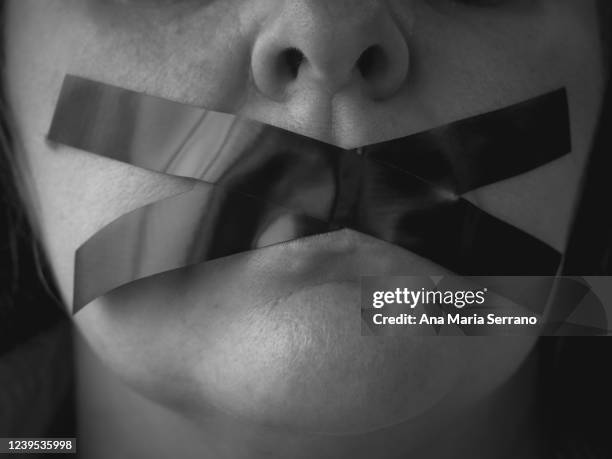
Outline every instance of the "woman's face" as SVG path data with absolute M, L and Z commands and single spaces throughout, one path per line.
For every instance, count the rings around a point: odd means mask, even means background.
M 19 136 L 19 154 L 33 213 L 64 299 L 71 303 L 75 251 L 89 237 L 125 212 L 189 189 L 190 181 L 155 173 L 64 147 L 51 147 L 45 139 L 64 76 L 69 73 L 187 103 L 238 114 L 347 148 L 403 136 L 528 99 L 565 86 L 569 97 L 573 154 L 530 173 L 474 191 L 470 197 L 479 207 L 562 251 L 583 165 L 596 124 L 603 83 L 602 51 L 595 0 L 390 0 L 22 0 L 8 2 L 7 43 L 8 92 Z M 93 302 L 75 316 L 75 322 L 98 355 L 128 383 L 146 395 L 202 423 L 228 415 L 237 422 L 303 432 L 356 434 L 406 422 L 406 429 L 438 419 L 441 412 L 449 421 L 467 406 L 477 403 L 508 379 L 532 348 L 534 339 L 365 338 L 360 335 L 359 275 L 441 273 L 444 269 L 409 252 L 353 232 L 344 233 L 277 246 L 142 281 Z M 297 49 L 304 55 L 296 76 L 283 58 L 287 49 Z M 376 44 L 376 55 L 367 72 L 354 72 L 363 52 Z M 313 283 L 313 266 L 326 281 Z

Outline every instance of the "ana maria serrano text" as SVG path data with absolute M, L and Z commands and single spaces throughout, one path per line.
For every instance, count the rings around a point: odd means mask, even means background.
M 538 318 L 534 316 L 522 316 L 502 315 L 492 312 L 485 314 L 479 314 L 475 312 L 471 314 L 465 314 L 470 306 L 483 306 L 487 300 L 488 289 L 474 290 L 428 290 L 424 288 L 417 290 L 405 288 L 396 288 L 395 290 L 375 291 L 372 296 L 372 307 L 380 312 L 373 314 L 372 319 L 374 325 L 496 325 L 538 325 Z M 395 314 L 389 315 L 385 314 L 383 310 L 386 306 L 403 306 L 412 312 L 420 305 L 437 305 L 455 308 L 456 312 L 449 312 L 443 315 L 404 313 L 397 314 L 397 308 L 392 308 Z

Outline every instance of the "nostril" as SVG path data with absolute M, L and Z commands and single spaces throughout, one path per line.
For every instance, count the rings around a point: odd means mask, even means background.
M 250 58 L 250 71 L 253 84 L 258 93 L 277 102 L 303 99 L 294 95 L 319 92 L 323 95 L 334 95 L 342 90 L 346 94 L 358 94 L 370 100 L 380 101 L 391 97 L 402 88 L 408 76 L 410 64 L 410 52 L 403 34 L 387 14 L 376 14 L 376 19 L 360 17 L 355 26 L 341 25 L 333 29 L 329 18 L 312 17 L 307 20 L 293 16 L 294 11 L 289 7 L 285 15 L 279 16 L 278 22 L 266 28 L 256 37 Z
M 283 65 L 288 71 L 290 75 L 293 79 L 297 78 L 299 71 L 299 69 L 305 59 L 304 55 L 299 49 L 295 48 L 289 48 L 282 53 L 281 57 L 281 61 Z
M 384 73 L 388 64 L 386 54 L 381 46 L 377 45 L 373 45 L 368 48 L 362 53 L 357 62 L 356 66 L 364 79 L 368 80 Z

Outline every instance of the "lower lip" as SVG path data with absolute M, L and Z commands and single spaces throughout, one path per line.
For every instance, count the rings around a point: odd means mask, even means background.
M 382 276 L 401 275 L 405 276 L 446 275 L 447 271 L 429 261 L 401 248 L 355 231 L 345 229 L 329 233 L 299 239 L 235 256 L 229 263 L 242 274 L 249 274 L 263 280 L 266 284 L 267 293 L 276 297 L 294 293 L 300 289 L 315 285 L 355 283 L 357 287 L 362 276 Z

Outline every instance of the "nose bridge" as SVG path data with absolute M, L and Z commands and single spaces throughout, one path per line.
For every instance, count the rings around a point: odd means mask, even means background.
M 284 22 L 287 36 L 295 49 L 299 50 L 304 56 L 305 68 L 309 69 L 313 77 L 325 82 L 330 86 L 337 86 L 341 80 L 349 79 L 360 57 L 367 48 L 377 42 L 377 19 L 381 20 L 382 10 L 380 2 L 372 0 L 308 0 L 306 1 L 294 1 Z
M 289 92 L 315 86 L 323 89 L 330 94 L 335 94 L 349 84 L 358 81 L 367 94 L 378 99 L 386 97 L 395 92 L 404 80 L 408 70 L 409 52 L 405 38 L 392 17 L 385 0 L 285 0 L 262 31 L 253 48 L 252 68 L 255 84 L 264 95 L 279 100 Z
M 378 0 L 291 0 L 290 7 L 293 11 L 314 22 L 324 21 L 336 26 L 342 24 L 352 27 L 359 27 L 371 21 L 383 8 L 383 2 Z

